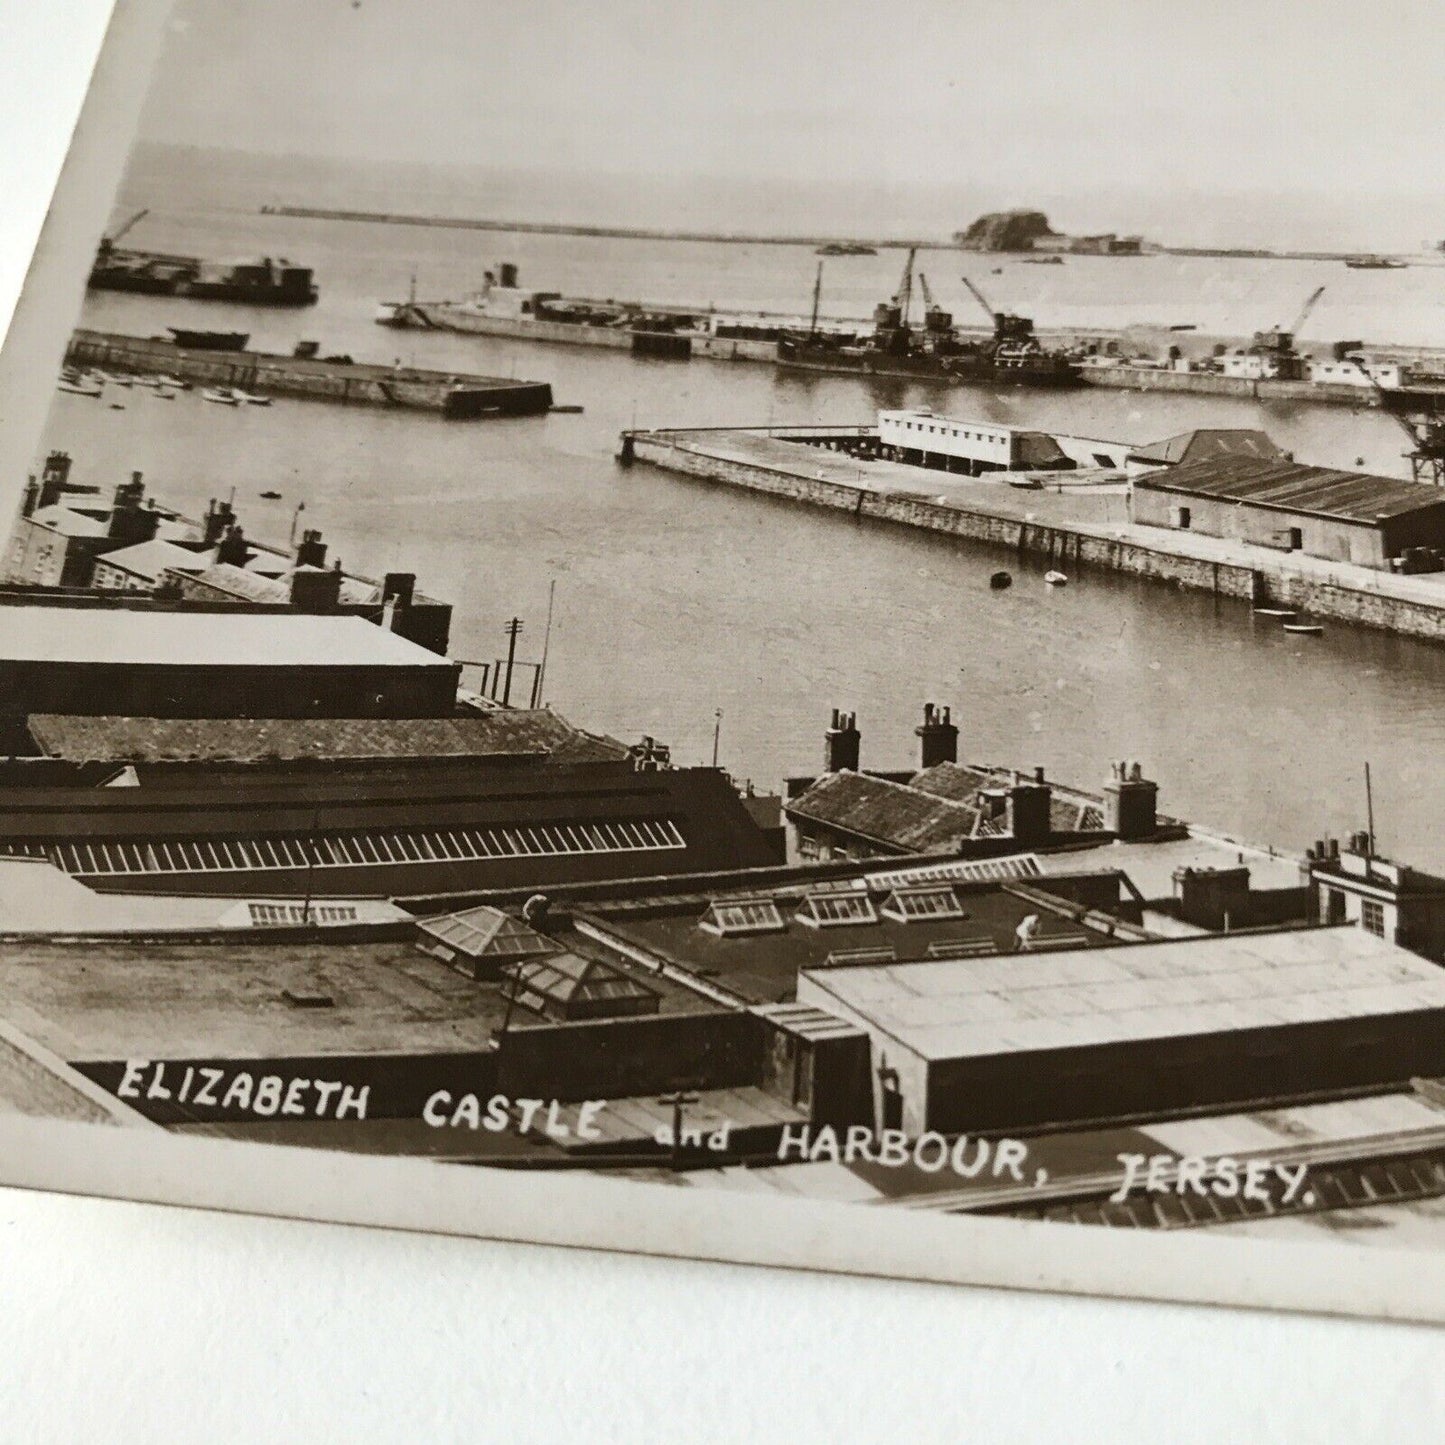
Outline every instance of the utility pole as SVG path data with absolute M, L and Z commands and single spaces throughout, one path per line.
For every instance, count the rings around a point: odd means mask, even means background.
M 659 1099 L 659 1103 L 672 1106 L 671 1155 L 671 1167 L 675 1170 L 680 1170 L 682 1166 L 682 1151 L 683 1113 L 684 1106 L 699 1102 L 698 1096 L 679 1090 L 674 1093 Z
M 712 765 L 715 770 L 719 764 L 719 748 L 721 723 L 723 716 L 723 710 L 719 708 L 715 710 L 715 724 L 712 754 Z
M 812 301 L 812 309 L 810 327 L 810 337 L 816 337 L 818 325 L 823 262 L 820 260 L 818 264 Z
M 513 675 L 517 638 L 523 627 L 522 621 L 514 616 L 504 626 L 504 631 L 509 638 L 502 702 L 503 706 L 509 706 Z
M 555 578 L 550 581 L 549 597 L 542 652 L 535 683 L 534 707 L 541 705 L 552 627 L 556 582 Z

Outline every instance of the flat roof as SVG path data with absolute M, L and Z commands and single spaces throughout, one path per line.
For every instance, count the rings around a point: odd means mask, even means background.
M 204 612 L 17 605 L 0 605 L 0 661 L 207 667 L 265 666 L 454 668 L 454 663 L 360 617 L 302 613 Z
M 1355 926 L 1217 935 L 1168 942 L 986 958 L 805 970 L 800 976 L 800 997 L 825 1009 L 834 1001 L 928 1060 L 1009 1054 L 1302 1024 L 1445 1008 L 1445 970 Z
M 1135 478 L 1134 487 L 1180 493 L 1292 512 L 1301 512 L 1350 523 L 1369 525 L 1418 511 L 1445 506 L 1445 491 L 1438 487 L 1358 472 L 1302 465 L 1281 458 L 1228 455 L 1185 462 L 1167 471 L 1148 473 Z
M 946 916 L 922 916 L 903 922 L 881 911 L 892 886 L 874 886 L 867 877 L 861 880 L 783 882 L 759 886 L 744 894 L 734 891 L 614 904 L 581 905 L 582 913 L 619 941 L 639 946 L 756 1003 L 773 1003 L 793 997 L 800 971 L 824 964 L 829 956 L 861 949 L 890 951 L 898 959 L 925 958 L 930 949 L 985 949 L 995 953 L 1009 948 L 1019 923 L 1031 913 L 1040 917 L 1038 938 L 1042 946 L 1088 948 L 1103 944 L 1104 936 L 1000 886 L 963 885 L 954 893 L 959 909 Z M 783 927 L 774 931 L 721 936 L 699 925 L 714 906 L 772 901 Z M 815 926 L 803 921 L 808 898 L 870 901 L 857 906 L 862 921 Z M 1091 873 L 1087 863 L 1077 864 L 1076 877 L 1113 876 Z

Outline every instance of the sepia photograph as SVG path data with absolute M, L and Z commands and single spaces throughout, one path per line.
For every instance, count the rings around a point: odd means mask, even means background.
M 1368 27 L 1345 5 L 1045 6 L 827 3 L 425 0 L 121 0 L 5 352 L 43 403 L 0 397 L 15 473 L 0 479 L 0 1124 L 58 1148 L 6 1146 L 0 1180 L 501 1237 L 879 1274 L 1439 1320 L 1445 1307 L 1445 202 L 1431 168 L 1445 114 L 1429 38 L 1390 6 Z

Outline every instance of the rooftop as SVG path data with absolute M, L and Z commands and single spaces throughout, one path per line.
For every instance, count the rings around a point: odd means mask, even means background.
M 846 770 L 822 775 L 806 791 L 786 804 L 787 812 L 911 852 L 949 850 L 974 834 L 979 820 L 976 810 L 950 797 L 859 772 Z
M 807 1000 L 824 1007 L 832 1000 L 930 1060 L 1015 1053 L 1281 1026 L 1445 1008 L 1445 971 L 1354 926 L 1284 932 L 1213 935 L 1180 941 L 1042 954 L 838 968 L 807 972 Z
M 241 666 L 371 667 L 394 666 L 453 669 L 454 663 L 360 617 L 283 613 L 155 611 L 48 606 L 0 605 L 0 658 L 6 661 L 63 664 L 123 664 L 233 668 Z
M 162 539 L 157 538 L 103 554 L 104 565 L 117 566 L 149 580 L 157 580 L 168 567 L 189 573 L 204 571 L 210 564 L 213 552 L 198 552 Z
M 1357 472 L 1302 465 L 1277 457 L 1222 456 L 1186 462 L 1168 471 L 1151 473 L 1136 478 L 1134 486 L 1239 502 L 1293 512 L 1306 512 L 1333 520 L 1370 524 L 1426 509 L 1445 507 L 1445 494 L 1438 487 Z
M 1009 889 L 1009 884 L 959 882 L 904 886 L 902 899 L 892 883 L 874 886 L 867 876 L 861 879 L 799 880 L 733 893 L 677 895 L 613 904 L 585 905 L 584 917 L 622 943 L 720 984 L 734 995 L 753 1002 L 770 1003 L 793 998 L 799 972 L 860 951 L 876 958 L 921 959 L 935 953 L 1007 951 L 1020 922 L 1030 913 L 1040 917 L 1037 946 L 1082 948 L 1106 943 L 1104 936 Z M 1076 873 L 1092 882 L 1091 892 L 1117 900 L 1119 885 L 1116 875 L 1088 872 L 1088 863 L 1079 863 Z M 1062 894 L 1074 891 L 1056 883 Z
M 1232 457 L 1276 458 L 1282 456 L 1282 450 L 1264 431 L 1250 429 L 1195 429 L 1141 447 L 1131 452 L 1130 460 L 1175 465 L 1209 459 Z
M 550 710 L 498 710 L 475 716 L 413 719 L 179 719 L 33 714 L 28 721 L 29 732 L 45 755 L 72 761 L 160 762 L 167 761 L 288 761 L 319 758 L 476 758 L 492 756 L 543 756 L 566 763 L 625 759 L 625 746 L 581 731 Z

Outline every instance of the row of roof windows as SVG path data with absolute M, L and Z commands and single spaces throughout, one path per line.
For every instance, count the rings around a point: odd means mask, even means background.
M 806 894 L 793 915 L 793 920 L 806 926 L 820 928 L 877 924 L 881 917 L 900 923 L 967 917 L 953 888 L 943 883 L 909 888 L 895 888 L 877 908 L 868 892 L 814 892 Z M 710 905 L 699 921 L 698 928 L 724 938 L 785 931 L 790 924 L 777 900 L 771 898 L 719 900 Z
M 500 857 L 557 856 L 685 848 L 686 843 L 674 822 L 661 820 L 504 828 L 382 831 L 155 841 L 61 844 L 46 851 L 55 864 L 71 875 L 115 875 L 244 871 L 469 861 Z M 0 844 L 0 852 L 34 857 L 33 846 Z

